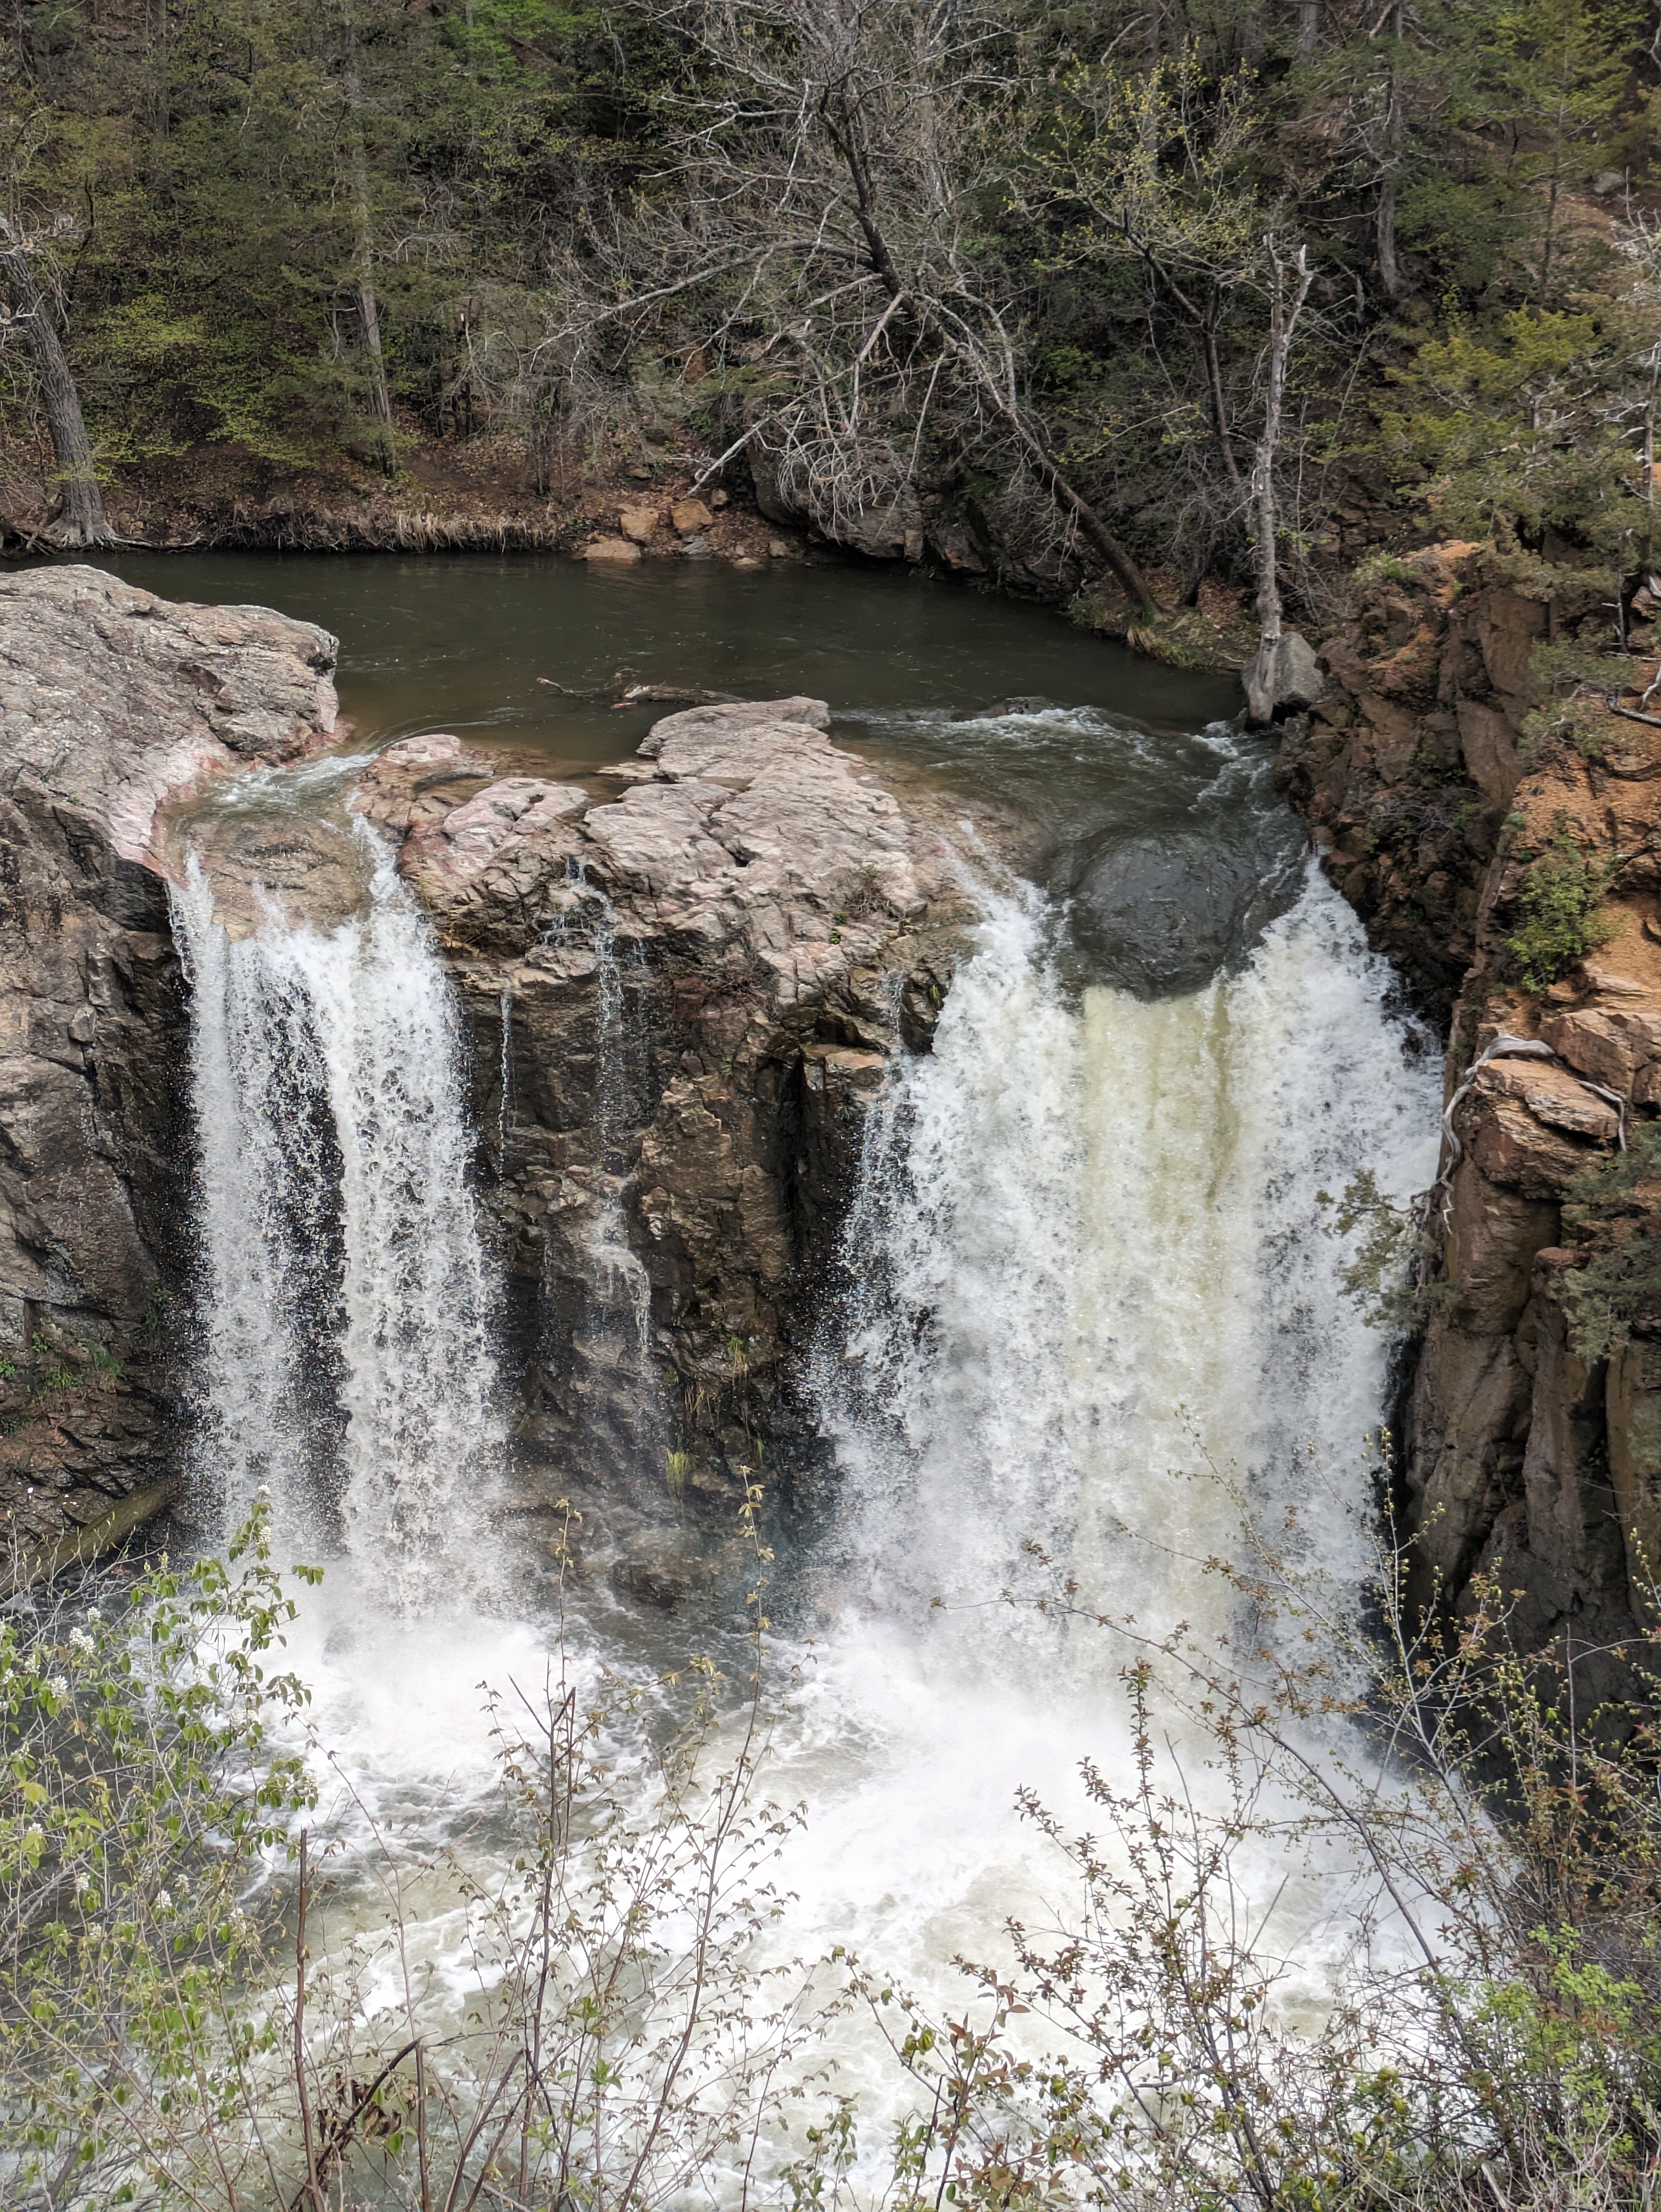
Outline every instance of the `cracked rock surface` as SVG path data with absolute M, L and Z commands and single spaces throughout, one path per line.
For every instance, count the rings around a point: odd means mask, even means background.
M 523 1458 L 532 1492 L 563 1493 L 574 1480 L 657 1486 L 673 1453 L 682 1500 L 726 1511 L 763 1463 L 784 1485 L 812 1487 L 822 1472 L 795 1382 L 834 1278 L 835 1239 L 855 1180 L 866 1118 L 896 1052 L 927 1047 L 974 899 L 952 843 L 964 813 L 994 848 L 1015 833 L 987 810 L 889 782 L 830 740 L 825 702 L 794 697 L 695 708 L 656 723 L 636 757 L 586 787 L 494 770 L 502 761 L 445 736 L 405 741 L 379 756 L 351 803 L 401 845 L 399 867 L 427 909 L 462 990 L 473 1040 L 478 1121 L 491 1136 L 484 1191 L 511 1287 Z

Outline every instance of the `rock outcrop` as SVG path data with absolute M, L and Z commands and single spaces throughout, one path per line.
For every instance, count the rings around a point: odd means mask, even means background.
M 88 567 L 63 566 L 0 577 L 0 1506 L 15 1553 L 8 1574 L 118 1534 L 165 1501 L 174 1475 L 168 1351 L 186 1255 L 190 1142 L 182 1092 L 186 1018 L 156 840 L 161 805 L 229 771 L 296 761 L 328 743 L 335 727 L 334 641 L 323 631 L 261 609 L 175 606 Z
M 1602 588 L 1560 586 L 1555 601 L 1478 549 L 1453 544 L 1382 567 L 1360 589 L 1355 615 L 1323 651 L 1331 684 L 1311 713 L 1287 727 L 1280 777 L 1310 818 L 1329 871 L 1428 1012 L 1448 1026 L 1448 1137 L 1431 1214 L 1437 1266 L 1407 1391 L 1402 1464 L 1423 1598 L 1458 1604 L 1480 1574 L 1512 1595 L 1513 1633 L 1529 1649 L 1561 1642 L 1605 1655 L 1652 1617 L 1651 1531 L 1661 1528 L 1661 1313 L 1607 1357 L 1587 1353 L 1573 1296 L 1591 1233 L 1570 1201 L 1661 1105 L 1661 766 L 1640 727 L 1609 720 L 1604 739 L 1585 751 L 1540 726 L 1532 653 L 1591 610 Z M 1544 988 L 1527 989 L 1512 942 L 1525 918 L 1524 888 L 1543 856 L 1607 890 L 1601 915 L 1606 938 Z M 1582 1690 L 1608 1695 L 1622 1686 L 1621 1666 L 1604 1655 L 1584 1662 Z
M 477 1113 L 490 1155 L 483 1188 L 513 1289 L 521 1455 L 533 1491 L 552 1496 L 586 1479 L 730 1505 L 762 1470 L 801 1492 L 816 1468 L 808 1425 L 792 1393 L 792 1352 L 804 1348 L 857 1169 L 865 1115 L 900 1043 L 926 1044 L 946 986 L 954 937 L 970 916 L 951 848 L 924 793 L 896 794 L 828 740 L 824 702 L 796 699 L 699 708 L 668 717 L 595 791 L 517 773 L 477 781 L 500 763 L 445 737 L 408 741 L 380 755 L 353 803 L 400 844 L 400 867 L 429 914 L 462 992 L 476 1048 Z M 980 810 L 980 833 L 995 840 L 1001 826 Z

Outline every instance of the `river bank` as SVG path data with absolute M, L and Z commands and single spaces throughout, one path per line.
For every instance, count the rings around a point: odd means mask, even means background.
M 350 463 L 285 471 L 230 446 L 198 447 L 160 463 L 133 463 L 115 472 L 104 501 L 120 550 L 330 553 L 551 553 L 626 565 L 664 560 L 720 561 L 739 567 L 909 565 L 990 592 L 1065 609 L 1079 627 L 1182 669 L 1231 673 L 1242 669 L 1256 646 L 1248 590 L 1213 575 L 1194 580 L 1154 566 L 1149 576 L 1165 615 L 1153 623 L 1080 548 L 1025 544 L 968 499 L 923 506 L 898 530 L 887 529 L 884 515 L 852 514 L 835 536 L 788 502 L 764 466 L 758 475 L 743 456 L 710 474 L 709 457 L 642 447 L 642 458 L 598 465 L 589 453 L 566 454 L 554 467 L 536 468 L 520 438 L 439 441 L 410 432 L 393 474 Z M 0 557 L 62 556 L 49 530 L 53 502 L 45 452 L 33 471 L 14 465 L 0 495 Z

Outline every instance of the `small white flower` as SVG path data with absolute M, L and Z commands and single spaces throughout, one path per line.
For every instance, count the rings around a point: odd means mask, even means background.
M 76 1889 L 78 1895 L 84 1895 L 94 1887 L 91 1875 L 87 1871 L 83 1870 L 77 1875 L 76 1881 Z
M 167 1889 L 163 1888 L 156 1892 L 155 1903 L 158 1911 L 164 1912 L 171 1911 L 173 1905 L 172 1896 Z
M 77 1627 L 70 1630 L 68 1640 L 71 1646 L 80 1653 L 89 1655 L 96 1650 L 94 1640 L 84 1629 Z
M 54 1698 L 61 1698 L 68 1695 L 69 1685 L 67 1678 L 62 1675 L 53 1675 L 48 1678 L 46 1686 Z
M 103 1617 L 100 1609 L 94 1607 L 87 1608 L 86 1619 L 89 1621 L 95 1622 L 101 1622 Z

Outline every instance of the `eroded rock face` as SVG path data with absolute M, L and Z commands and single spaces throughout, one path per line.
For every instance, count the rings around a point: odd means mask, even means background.
M 1278 764 L 1279 781 L 1313 826 L 1334 879 L 1362 919 L 1375 945 L 1396 963 L 1428 1010 L 1445 1022 L 1477 952 L 1479 909 L 1504 818 L 1523 777 L 1519 724 L 1535 702 L 1528 664 L 1551 618 L 1545 602 L 1527 596 L 1474 546 L 1455 544 L 1429 548 L 1361 584 L 1352 617 L 1320 648 L 1329 682 L 1306 714 L 1288 724 Z
M 1433 547 L 1363 586 L 1354 617 L 1323 651 L 1333 683 L 1308 716 L 1288 726 L 1279 775 L 1313 823 L 1332 877 L 1428 1008 L 1448 1022 L 1450 1125 L 1460 1149 L 1435 1200 L 1441 1265 L 1409 1387 L 1402 1463 L 1424 1600 L 1468 1604 L 1473 1577 L 1487 1575 L 1513 1604 L 1512 1632 L 1527 1649 L 1572 1639 L 1605 1654 L 1651 1618 L 1655 1539 L 1661 1522 L 1661 1340 L 1642 1322 L 1609 1360 L 1580 1356 L 1564 1283 L 1588 1254 L 1564 1201 L 1661 1103 L 1661 781 L 1654 763 L 1587 758 L 1549 742 L 1531 759 L 1521 726 L 1536 701 L 1529 663 L 1551 623 L 1579 611 L 1531 598 L 1475 547 Z M 1594 865 L 1621 854 L 1613 940 L 1542 994 L 1523 988 L 1506 942 L 1522 920 L 1521 891 L 1534 857 L 1564 841 Z M 1621 1692 L 1621 1665 L 1607 1656 L 1581 1662 L 1580 1690 L 1591 1698 Z M 1504 1037 L 1527 1040 L 1536 1054 L 1478 1060 Z
M 400 846 L 399 868 L 426 908 L 461 989 L 475 1045 L 476 1104 L 485 1146 L 484 1198 L 512 1285 L 520 1445 L 533 1492 L 552 1498 L 586 1479 L 731 1509 L 751 1481 L 810 1483 L 816 1463 L 808 1421 L 793 1394 L 792 1353 L 804 1348 L 857 1165 L 865 1116 L 901 1043 L 927 1043 L 970 905 L 944 829 L 921 793 L 900 798 L 829 741 L 824 702 L 794 699 L 698 708 L 663 720 L 598 791 L 521 775 L 476 781 L 490 760 L 449 738 L 411 741 L 380 755 L 353 803 Z M 977 827 L 993 842 L 1007 828 L 986 817 Z
M 86 1530 L 159 1507 L 172 1480 L 168 1321 L 185 1260 L 190 1142 L 181 1091 L 188 1021 L 157 857 L 157 813 L 164 802 L 233 769 L 296 761 L 326 744 L 335 726 L 334 641 L 323 631 L 264 610 L 177 606 L 88 567 L 65 565 L 0 577 L 0 1510 L 31 1559 Z

